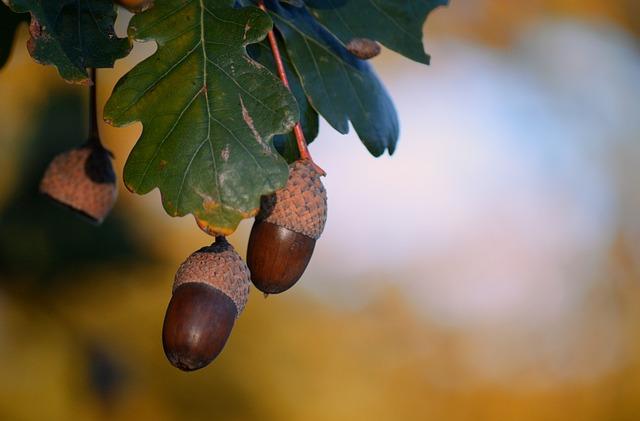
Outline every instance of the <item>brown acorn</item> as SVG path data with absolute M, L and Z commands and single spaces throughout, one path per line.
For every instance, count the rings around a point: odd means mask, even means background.
M 350 52 L 357 57 L 363 60 L 367 60 L 375 57 L 379 55 L 381 51 L 381 46 L 377 42 L 370 39 L 364 38 L 352 38 L 346 46 L 349 52 Z
M 115 183 L 115 175 L 111 160 L 111 154 L 97 142 L 89 142 L 84 146 L 73 149 L 56 156 L 49 165 L 41 181 L 39 188 L 41 192 L 57 202 L 68 207 L 98 224 L 102 222 L 114 205 L 117 194 L 117 189 Z
M 250 236 L 247 254 L 247 263 L 251 273 L 252 282 L 258 289 L 266 294 L 276 294 L 286 291 L 298 281 L 304 272 L 312 256 L 316 241 L 320 237 L 325 225 L 327 214 L 327 198 L 326 191 L 320 179 L 321 173 L 311 160 L 300 160 L 291 164 L 289 178 L 285 187 L 262 199 L 261 209 L 255 220 Z
M 174 280 L 172 297 L 166 311 L 162 335 L 164 352 L 173 366 L 185 371 L 193 371 L 204 367 L 219 355 L 226 343 L 237 317 L 241 314 L 247 301 L 250 287 L 250 273 L 245 263 L 224 237 L 216 237 L 216 242 L 212 245 L 201 249 L 194 253 L 179 267 Z

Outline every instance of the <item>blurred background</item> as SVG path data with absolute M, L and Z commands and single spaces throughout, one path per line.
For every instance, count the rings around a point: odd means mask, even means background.
M 52 156 L 85 140 L 87 89 L 63 83 L 55 69 L 34 64 L 24 48 L 28 31 L 24 23 L 8 64 L 0 73 L 0 420 L 448 420 L 573 420 L 634 421 L 640 419 L 640 118 L 640 3 L 636 0 L 531 0 L 526 2 L 475 0 L 435 11 L 424 32 L 433 64 L 427 68 L 387 51 L 373 62 L 397 104 L 403 131 L 396 155 L 373 159 L 354 135 L 340 136 L 325 124 L 311 152 L 328 174 L 329 220 L 313 261 L 298 287 L 284 295 L 265 298 L 255 290 L 223 353 L 206 369 L 186 375 L 170 366 L 162 352 L 160 332 L 175 270 L 190 253 L 212 241 L 189 218 L 171 219 L 162 209 L 157 191 L 140 198 L 122 188 L 116 209 L 101 228 L 92 226 L 37 195 L 37 183 Z M 138 124 L 121 130 L 102 124 L 103 141 L 115 154 L 119 178 L 127 155 L 142 129 Z M 118 78 L 155 48 L 137 44 L 132 56 L 99 73 L 99 102 L 105 102 Z M 243 256 L 252 221 L 245 221 L 230 240 Z M 117 30 L 124 35 L 128 17 L 122 16 Z

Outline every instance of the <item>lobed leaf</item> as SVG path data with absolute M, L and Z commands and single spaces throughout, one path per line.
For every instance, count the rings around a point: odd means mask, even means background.
M 337 130 L 343 134 L 349 131 L 349 120 L 363 143 L 374 156 L 380 156 L 386 150 L 393 154 L 399 135 L 399 125 L 396 111 L 386 90 L 368 63 L 353 56 L 335 37 L 316 21 L 306 8 L 299 8 L 268 0 L 266 4 L 270 11 L 275 25 L 285 41 L 286 50 L 312 106 Z
M 330 31 L 346 45 L 353 39 L 362 38 L 369 38 L 380 42 L 387 47 L 413 60 L 427 64 L 429 63 L 429 56 L 425 53 L 423 43 L 423 25 L 429 14 L 438 7 L 447 5 L 449 0 L 305 0 L 306 4 L 318 21 Z
M 154 40 L 158 46 L 157 52 L 139 64 L 119 81 L 105 108 L 105 118 L 117 127 L 139 120 L 143 125 L 143 132 L 130 155 L 125 167 L 124 176 L 127 188 L 142 195 L 157 187 L 161 190 L 164 208 L 172 217 L 193 214 L 201 228 L 212 234 L 229 234 L 234 231 L 241 219 L 255 215 L 260 205 L 260 197 L 283 187 L 288 177 L 288 166 L 273 146 L 272 135 L 289 132 L 299 117 L 295 99 L 274 75 L 247 55 L 245 46 L 262 41 L 273 25 L 269 16 L 254 6 L 235 10 L 229 1 L 215 0 L 156 0 L 155 6 L 131 19 L 129 31 L 131 37 L 140 40 Z
M 31 55 L 38 63 L 55 65 L 61 76 L 68 81 L 76 83 L 89 83 L 90 79 L 86 69 L 90 67 L 112 67 L 116 59 L 126 56 L 132 47 L 128 39 L 117 37 L 113 27 L 117 14 L 112 0 L 4 0 L 15 13 L 31 13 L 30 31 L 31 37 L 28 43 L 28 48 Z

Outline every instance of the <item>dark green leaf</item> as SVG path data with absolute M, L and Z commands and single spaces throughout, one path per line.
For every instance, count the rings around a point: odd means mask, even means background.
M 380 82 L 368 63 L 356 58 L 330 33 L 315 20 L 306 9 L 283 5 L 268 0 L 267 4 L 272 13 L 274 23 L 284 39 L 287 52 L 313 107 L 337 130 L 342 133 L 347 133 L 349 129 L 349 120 L 365 145 L 374 156 L 379 156 L 386 150 L 393 154 L 399 135 L 399 126 L 396 111 L 384 87 Z
M 116 16 L 116 10 L 112 0 L 8 0 L 9 7 L 16 12 L 21 13 L 29 12 L 31 16 L 30 30 L 31 36 L 28 45 L 29 52 L 38 63 L 56 65 L 61 76 L 68 81 L 78 83 L 88 83 L 90 79 L 86 70 L 89 67 L 112 67 L 115 60 L 128 54 L 130 47 L 129 39 L 116 37 L 113 26 Z
M 423 25 L 428 15 L 436 8 L 448 4 L 448 0 L 306 0 L 306 5 L 317 19 L 346 45 L 354 38 L 369 38 L 380 42 L 386 46 L 416 61 L 429 64 L 429 56 L 424 52 L 423 41 Z
M 213 234 L 230 234 L 242 219 L 254 215 L 258 210 L 261 196 L 275 191 L 286 183 L 289 170 L 271 142 L 272 135 L 289 132 L 299 117 L 295 99 L 274 75 L 247 55 L 245 47 L 264 38 L 273 25 L 269 16 L 256 8 L 233 9 L 229 1 L 213 0 L 157 0 L 153 8 L 134 17 L 129 28 L 130 36 L 140 40 L 156 40 L 159 50 L 152 56 L 139 64 L 119 81 L 105 109 L 105 118 L 118 126 L 141 120 L 144 129 L 125 166 L 124 180 L 130 190 L 143 194 L 159 186 L 166 211 L 175 217 L 193 213 L 202 228 Z
M 15 33 L 20 23 L 26 20 L 27 15 L 14 13 L 3 4 L 0 4 L 0 68 L 2 68 L 6 63 L 10 55 L 13 46 Z
M 300 111 L 300 121 L 307 143 L 311 143 L 317 137 L 319 129 L 319 120 L 317 112 L 312 108 L 306 96 L 299 79 L 293 68 L 286 52 L 282 47 L 280 51 L 283 62 L 290 86 L 291 90 L 295 97 Z M 274 138 L 274 144 L 282 156 L 290 163 L 298 159 L 299 155 L 295 136 L 292 132 L 286 135 L 276 135 Z M 277 73 L 272 51 L 268 42 L 265 40 L 257 44 L 249 46 L 248 51 L 251 57 L 269 69 L 275 74 Z M 280 37 L 278 37 L 279 45 L 283 45 Z

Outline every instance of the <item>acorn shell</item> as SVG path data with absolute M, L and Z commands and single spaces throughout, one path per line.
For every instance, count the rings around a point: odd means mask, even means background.
M 323 232 L 327 216 L 327 196 L 326 191 L 320 179 L 321 174 L 310 160 L 299 160 L 290 165 L 289 178 L 285 187 L 262 199 L 260 211 L 256 218 L 257 221 L 265 221 L 288 229 L 297 233 L 305 235 L 313 239 L 318 239 Z
M 251 283 L 249 268 L 231 245 L 221 236 L 213 245 L 201 249 L 189 256 L 185 262 L 180 266 L 176 274 L 173 286 L 173 292 L 182 285 L 188 283 L 202 283 L 207 284 L 220 291 L 230 298 L 235 304 L 237 312 L 236 318 L 241 314 L 247 302 Z
M 111 210 L 117 197 L 117 189 L 115 183 L 115 176 L 109 151 L 101 147 L 91 146 L 85 146 L 62 153 L 54 158 L 46 170 L 39 187 L 41 192 L 56 201 L 91 219 L 95 223 L 101 223 Z
M 163 347 L 165 354 L 172 365 L 184 371 L 192 371 L 205 367 L 221 353 L 230 335 L 237 317 L 237 311 L 236 304 L 225 294 L 219 290 L 207 284 L 198 282 L 190 282 L 181 285 L 175 290 L 166 311 L 163 325 L 162 338 Z
M 254 221 L 247 250 L 247 262 L 251 271 L 253 285 L 265 294 L 278 294 L 286 291 L 296 284 L 306 269 L 314 251 L 316 240 L 283 227 L 264 221 Z

